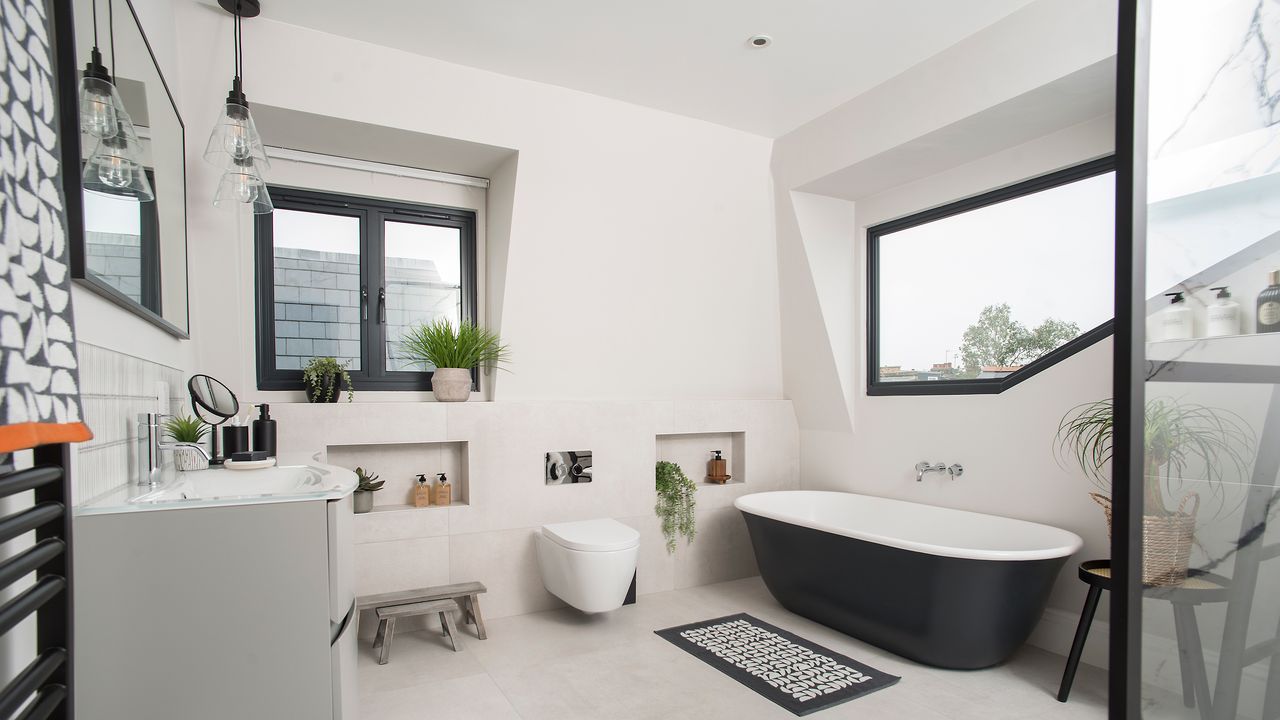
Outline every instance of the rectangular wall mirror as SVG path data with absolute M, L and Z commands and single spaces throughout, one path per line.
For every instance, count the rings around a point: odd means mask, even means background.
M 54 3 L 60 105 L 72 277 L 86 287 L 178 337 L 188 337 L 188 286 L 186 228 L 185 130 L 175 102 L 130 0 L 60 0 Z M 96 45 L 100 53 L 99 63 L 109 77 L 128 122 L 114 112 L 110 88 L 99 81 L 86 91 L 84 79 Z

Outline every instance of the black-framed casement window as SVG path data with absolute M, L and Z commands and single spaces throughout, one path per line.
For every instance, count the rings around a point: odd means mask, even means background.
M 380 390 L 429 390 L 431 372 L 405 359 L 397 346 L 409 327 L 443 317 L 457 323 L 476 319 L 476 212 L 468 210 L 300 190 L 271 187 L 275 211 L 256 218 L 257 334 L 258 387 L 263 390 L 303 390 L 302 369 L 313 357 L 333 357 L 347 364 L 356 388 Z
M 135 198 L 83 190 L 82 194 L 85 220 L 84 260 L 86 272 L 129 299 L 158 315 L 162 315 L 161 270 L 157 205 L 155 201 L 141 202 Z M 156 187 L 155 172 L 148 167 L 145 171 L 152 188 Z
M 1115 158 L 1106 157 L 881 224 L 867 229 L 868 271 L 868 395 L 902 395 L 999 393 L 1109 335 L 1114 312 Z

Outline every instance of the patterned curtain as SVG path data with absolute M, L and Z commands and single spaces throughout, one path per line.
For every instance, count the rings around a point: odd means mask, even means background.
M 85 441 L 93 436 L 82 420 L 72 316 L 65 216 L 59 170 L 56 96 L 49 21 L 43 0 L 0 0 L 3 40 L 0 44 L 0 243 L 4 244 L 0 256 L 0 452 L 9 452 L 48 443 Z

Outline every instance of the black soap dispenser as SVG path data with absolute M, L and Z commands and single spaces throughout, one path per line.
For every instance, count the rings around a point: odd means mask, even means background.
M 269 416 L 269 405 L 264 403 L 259 406 L 260 412 L 259 418 L 252 422 L 252 430 L 253 450 L 257 452 L 266 452 L 269 457 L 276 457 L 277 451 L 277 425 L 275 420 Z

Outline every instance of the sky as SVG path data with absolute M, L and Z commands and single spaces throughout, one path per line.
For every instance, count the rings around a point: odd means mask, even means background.
M 84 212 L 86 232 L 141 235 L 139 203 L 136 199 L 113 196 L 95 192 L 84 191 L 83 195 L 85 204 Z
M 1114 231 L 1114 175 L 1109 173 L 880 237 L 880 365 L 927 370 L 935 363 L 956 362 L 964 331 L 975 322 L 984 306 L 1009 303 L 1014 318 L 1031 329 L 1049 317 L 1078 323 L 1082 333 L 1113 317 Z
M 276 209 L 273 215 L 274 231 L 273 240 L 276 246 L 340 253 L 359 254 L 359 218 L 282 209 Z M 455 285 L 460 284 L 460 235 L 458 229 L 414 223 L 387 221 L 384 234 L 387 256 L 433 261 L 444 282 Z

